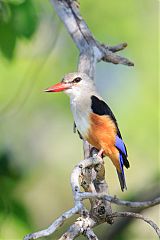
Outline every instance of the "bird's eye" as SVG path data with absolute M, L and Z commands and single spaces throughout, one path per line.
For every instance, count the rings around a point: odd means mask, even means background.
M 80 77 L 77 77 L 71 82 L 76 83 L 77 83 L 81 81 L 82 79 Z

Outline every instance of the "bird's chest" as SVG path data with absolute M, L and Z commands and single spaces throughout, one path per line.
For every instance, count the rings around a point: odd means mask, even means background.
M 89 127 L 89 109 L 87 105 L 79 104 L 76 102 L 72 101 L 71 104 L 71 108 L 75 123 L 78 130 L 81 134 L 84 139 L 86 139 L 88 133 Z

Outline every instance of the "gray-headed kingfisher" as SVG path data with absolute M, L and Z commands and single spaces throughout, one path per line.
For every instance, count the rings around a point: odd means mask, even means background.
M 80 134 L 84 140 L 86 140 L 102 154 L 106 155 L 109 157 L 116 168 L 118 175 L 122 191 L 127 188 L 125 178 L 124 171 L 123 167 L 129 168 L 129 162 L 127 158 L 127 152 L 126 147 L 123 141 L 116 119 L 110 108 L 98 94 L 95 87 L 94 81 L 87 75 L 84 73 L 76 72 L 65 75 L 61 82 L 52 86 L 45 90 L 47 92 L 57 92 L 64 91 L 70 98 L 71 109 L 73 114 L 75 124 Z

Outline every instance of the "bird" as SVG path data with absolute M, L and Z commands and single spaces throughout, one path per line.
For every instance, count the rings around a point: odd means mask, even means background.
M 130 165 L 128 159 L 127 149 L 121 135 L 116 118 L 109 106 L 107 104 L 97 92 L 94 81 L 85 73 L 79 72 L 67 73 L 60 82 L 44 90 L 46 92 L 63 92 L 70 96 L 70 103 L 71 109 L 76 127 L 81 137 L 98 150 L 98 156 L 108 156 L 111 160 L 117 171 L 121 189 L 123 191 L 127 188 L 124 171 L 124 166 L 129 169 Z

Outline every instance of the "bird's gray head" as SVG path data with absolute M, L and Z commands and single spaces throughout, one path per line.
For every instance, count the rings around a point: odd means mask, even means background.
M 84 73 L 78 72 L 73 72 L 75 73 L 70 73 L 65 75 L 63 78 L 61 82 L 45 90 L 47 92 L 58 92 L 63 91 L 68 95 L 71 97 L 76 97 L 81 95 L 87 92 L 91 92 L 95 90 L 95 88 L 94 81 L 90 79 L 88 75 Z

